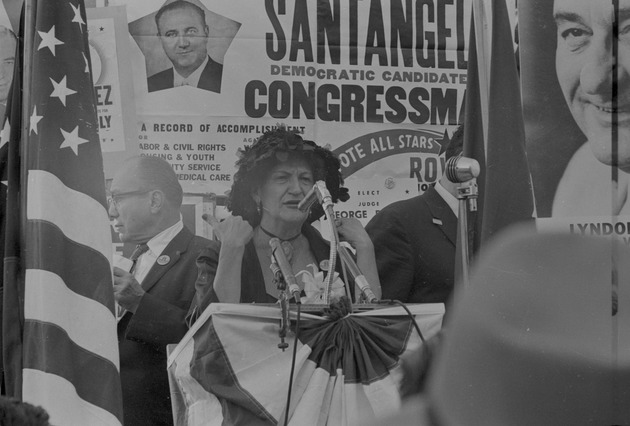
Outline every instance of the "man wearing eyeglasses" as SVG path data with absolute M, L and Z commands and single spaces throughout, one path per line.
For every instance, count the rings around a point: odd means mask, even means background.
M 118 325 L 120 368 L 123 396 L 124 423 L 131 425 L 172 425 L 170 394 L 166 366 L 166 345 L 179 342 L 187 330 L 185 317 L 194 295 L 197 275 L 196 259 L 201 249 L 211 242 L 206 239 L 195 235 L 183 225 L 180 212 L 183 195 L 182 189 L 170 165 L 165 161 L 156 157 L 133 157 L 125 162 L 112 181 L 110 188 L 109 213 L 121 241 L 144 247 L 143 252 L 134 263 L 130 272 L 120 268 L 114 268 L 114 293 L 116 301 L 124 311 Z

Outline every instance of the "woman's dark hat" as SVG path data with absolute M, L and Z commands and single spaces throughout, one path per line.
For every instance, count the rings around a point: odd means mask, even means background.
M 304 159 L 312 166 L 315 180 L 324 180 L 333 202 L 342 201 L 347 201 L 349 197 L 348 189 L 343 186 L 343 178 L 340 171 L 341 164 L 338 158 L 333 152 L 326 148 L 318 146 L 315 142 L 303 139 L 297 132 L 290 131 L 283 127 L 278 127 L 265 133 L 251 145 L 239 149 L 238 154 L 239 158 L 236 163 L 237 171 L 234 176 L 234 181 L 228 197 L 228 209 L 235 215 L 240 215 L 254 227 L 260 222 L 260 215 L 251 193 L 263 183 L 270 169 L 276 165 L 296 156 Z M 319 219 L 324 213 L 322 207 L 317 205 L 312 208 L 308 218 L 309 223 Z

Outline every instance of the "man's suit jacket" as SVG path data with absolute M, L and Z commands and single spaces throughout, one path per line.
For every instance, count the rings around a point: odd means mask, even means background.
M 375 215 L 365 228 L 373 240 L 383 299 L 395 299 L 405 303 L 442 303 L 447 301 L 452 291 L 454 282 L 455 248 L 457 233 L 457 219 L 448 205 L 437 192 L 434 187 L 430 187 L 425 193 L 413 198 L 392 203 Z
M 161 266 L 157 261 L 141 284 L 146 292 L 134 314 L 126 313 L 118 324 L 118 330 L 123 398 L 123 406 L 125 425 L 173 425 L 170 395 L 166 365 L 167 359 L 166 344 L 178 343 L 187 331 L 185 317 L 189 309 L 195 293 L 195 283 L 197 275 L 196 259 L 199 253 L 211 241 L 195 235 L 185 227 L 167 246 L 160 256 L 169 256 L 169 261 Z
M 209 91 L 220 93 L 221 89 L 222 73 L 223 65 L 213 61 L 208 55 L 208 61 L 200 77 L 197 87 Z M 174 70 L 173 67 L 157 73 L 151 76 L 147 79 L 148 87 L 148 92 L 152 92 L 166 89 L 174 87 Z

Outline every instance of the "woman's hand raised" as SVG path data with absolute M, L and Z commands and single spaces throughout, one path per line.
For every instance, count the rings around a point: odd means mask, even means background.
M 372 241 L 359 220 L 355 218 L 335 218 L 335 223 L 341 240 L 350 243 L 356 250 L 357 265 L 367 280 L 376 298 L 380 299 L 382 295 L 380 283 L 374 251 L 374 247 Z
M 357 250 L 365 248 L 373 249 L 372 241 L 359 220 L 355 218 L 336 218 L 334 220 L 341 240 L 349 243 Z
M 253 229 L 249 223 L 240 216 L 229 216 L 225 219 L 220 221 L 210 214 L 204 214 L 202 217 L 213 229 L 214 234 L 224 247 L 240 247 L 244 246 L 250 241 L 253 236 Z

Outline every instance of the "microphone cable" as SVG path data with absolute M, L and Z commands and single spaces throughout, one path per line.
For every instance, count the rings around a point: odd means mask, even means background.
M 402 302 L 398 300 L 390 299 L 384 299 L 377 301 L 378 304 L 393 305 L 397 305 L 401 307 L 406 311 L 407 315 L 411 320 L 413 325 L 423 344 L 426 342 L 425 338 L 415 318 L 411 312 L 406 305 Z
M 291 366 L 290 373 L 289 382 L 285 412 L 284 426 L 288 425 L 289 412 L 290 406 L 292 389 L 292 385 L 294 374 L 296 362 L 296 356 L 300 325 L 301 303 L 297 304 L 297 314 L 295 332 L 294 346 L 291 361 Z

